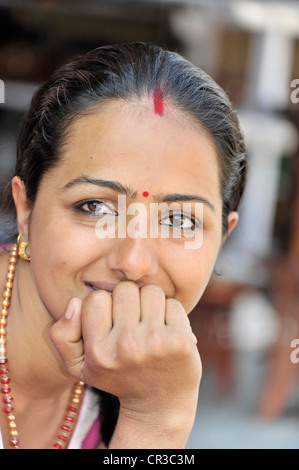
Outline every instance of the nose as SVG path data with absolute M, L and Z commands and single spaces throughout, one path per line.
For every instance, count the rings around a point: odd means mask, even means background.
M 158 271 L 158 259 L 153 246 L 153 240 L 145 238 L 128 238 L 130 237 L 118 241 L 118 242 L 109 252 L 107 256 L 107 262 L 109 269 L 120 271 L 125 275 L 127 280 L 131 280 L 136 282 L 145 276 L 147 277 L 156 275 Z

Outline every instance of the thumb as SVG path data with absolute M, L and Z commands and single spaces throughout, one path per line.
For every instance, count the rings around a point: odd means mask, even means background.
M 81 312 L 82 300 L 74 297 L 70 299 L 65 315 L 60 318 L 55 324 L 51 326 L 49 334 L 50 338 L 61 357 L 69 373 L 78 379 L 81 379 L 84 362 L 84 347 L 82 338 L 81 319 Z

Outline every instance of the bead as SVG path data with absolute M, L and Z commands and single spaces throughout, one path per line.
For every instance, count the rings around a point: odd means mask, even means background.
M 58 443 L 55 443 L 53 446 L 53 447 L 58 449 L 62 449 L 62 445 Z
M 10 393 L 11 389 L 11 388 L 5 386 L 1 388 L 1 393 L 6 394 Z
M 9 433 L 9 435 L 12 437 L 17 437 L 18 435 L 18 431 L 13 429 L 14 430 L 10 430 Z
M 6 326 L 7 325 L 7 321 L 5 317 L 4 319 L 3 316 L 0 320 L 0 325 L 2 326 Z
M 10 264 L 14 264 L 18 261 L 17 260 L 16 256 L 14 256 L 11 254 L 9 261 Z
M 78 381 L 77 384 L 79 386 L 83 387 L 85 384 L 86 383 L 82 381 Z
M 8 361 L 6 357 L 0 357 L 0 365 L 6 364 Z
M 0 326 L 0 335 L 6 335 L 7 331 L 6 328 L 5 328 L 2 326 Z
M 6 355 L 6 347 L 2 345 L 0 345 L 0 356 L 2 357 Z
M 2 308 L 1 312 L 1 316 L 6 317 L 7 317 L 8 313 L 8 309 L 6 308 Z
M 67 411 L 75 413 L 77 412 L 77 408 L 70 406 L 68 406 L 67 409 Z
M 9 414 L 13 411 L 13 407 L 10 405 L 6 405 L 6 406 L 2 408 L 3 412 Z
M 71 401 L 73 402 L 71 403 L 78 404 L 80 403 L 80 399 L 76 397 L 73 397 Z
M 16 447 L 18 445 L 19 441 L 19 439 L 15 438 L 13 439 L 12 439 L 9 441 L 9 445 L 13 447 Z
M 8 289 L 12 290 L 13 286 L 13 283 L 11 281 L 7 281 L 5 284 L 5 288 Z
M 81 395 L 82 393 L 82 389 L 77 388 L 74 390 L 74 394 L 77 395 Z
M 2 344 L 6 344 L 6 340 L 5 336 L 0 336 L 0 346 Z
M 15 416 L 13 414 L 9 414 L 7 417 L 7 420 L 10 421 L 14 421 L 15 420 Z
M 9 282 L 10 281 L 14 280 L 14 276 L 13 272 L 8 272 L 6 276 L 6 278 Z
M 6 404 L 11 404 L 13 400 L 13 397 L 9 396 L 5 396 L 2 401 Z
M 4 299 L 2 302 L 2 306 L 7 308 L 8 306 L 9 308 L 10 303 L 8 299 Z
M 11 292 L 7 290 L 3 292 L 3 297 L 6 299 L 10 299 L 12 294 L 11 293 Z
M 65 420 L 69 422 L 74 422 L 75 420 L 73 417 L 69 416 L 65 416 L 64 419 Z
M 11 429 L 16 429 L 16 423 L 12 420 L 8 422 L 8 427 Z
M 62 425 L 61 428 L 63 430 L 69 432 L 71 431 L 71 428 L 70 427 L 66 425 Z
M 9 369 L 5 367 L 2 367 L 0 370 L 0 374 L 3 375 L 7 375 L 9 371 Z
M 8 377 L 2 377 L 0 380 L 1 383 L 5 385 L 9 383 L 10 383 L 10 378 Z

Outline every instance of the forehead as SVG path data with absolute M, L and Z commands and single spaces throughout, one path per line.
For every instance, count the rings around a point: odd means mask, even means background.
M 219 168 L 216 148 L 212 137 L 193 119 L 171 106 L 165 106 L 162 114 L 156 112 L 150 99 L 135 101 L 118 101 L 107 103 L 100 107 L 96 107 L 77 117 L 69 127 L 62 152 L 63 158 L 58 167 L 59 178 L 77 178 L 81 174 L 89 174 L 100 177 L 113 178 L 131 186 L 140 192 L 146 186 L 155 184 L 164 190 L 184 189 L 195 190 L 199 188 L 204 189 L 211 195 L 220 196 L 220 187 Z

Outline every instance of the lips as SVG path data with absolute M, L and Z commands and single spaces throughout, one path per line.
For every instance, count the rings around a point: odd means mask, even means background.
M 86 286 L 95 291 L 98 290 L 105 290 L 111 294 L 114 288 L 117 284 L 110 283 L 108 282 L 90 281 L 86 281 L 84 282 Z

